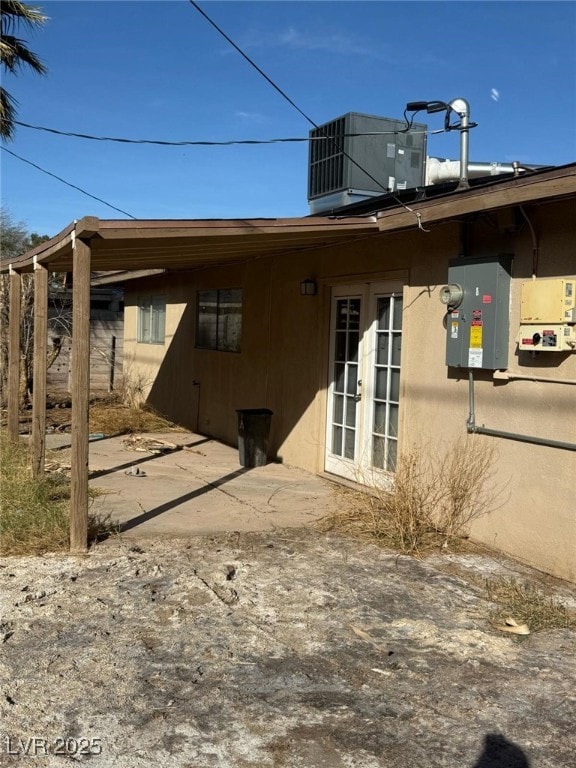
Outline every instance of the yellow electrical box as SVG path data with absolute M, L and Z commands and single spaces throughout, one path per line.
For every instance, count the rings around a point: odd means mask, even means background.
M 523 283 L 521 293 L 521 325 L 517 339 L 520 350 L 559 352 L 576 351 L 576 276 L 573 277 L 537 279 Z
M 521 323 L 576 323 L 576 276 L 574 277 L 538 279 L 522 283 L 521 304 Z

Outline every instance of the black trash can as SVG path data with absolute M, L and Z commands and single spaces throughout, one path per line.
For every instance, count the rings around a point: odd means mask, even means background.
M 266 465 L 268 456 L 268 444 L 272 411 L 264 408 L 257 409 L 243 409 L 237 410 L 238 418 L 238 436 L 239 458 L 242 467 L 257 467 Z

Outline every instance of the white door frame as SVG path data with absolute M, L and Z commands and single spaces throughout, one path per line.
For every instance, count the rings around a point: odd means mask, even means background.
M 390 423 L 398 424 L 398 406 L 394 403 L 390 404 L 390 378 L 394 377 L 395 398 L 399 398 L 399 366 L 395 364 L 393 371 L 377 364 L 378 358 L 377 343 L 386 334 L 391 347 L 392 336 L 400 343 L 401 331 L 383 333 L 378 327 L 377 310 L 379 297 L 394 297 L 396 301 L 403 296 L 403 283 L 396 280 L 334 286 L 332 287 L 330 305 L 330 325 L 324 470 L 364 485 L 390 485 L 392 474 L 388 469 L 374 467 L 374 444 L 377 440 L 387 451 L 398 438 L 397 433 L 393 439 L 389 434 Z M 349 353 L 356 343 L 355 331 L 344 327 L 344 316 L 349 317 L 358 306 L 359 300 L 357 369 L 354 355 Z M 376 398 L 375 383 L 378 371 L 388 380 L 385 403 Z M 385 426 L 374 432 L 376 406 L 385 417 Z M 337 329 L 337 313 L 339 306 L 341 315 Z M 347 305 L 341 302 L 346 299 L 354 301 Z M 350 412 L 354 411 L 355 419 L 352 424 Z M 344 347 L 344 335 L 350 339 Z M 355 383 L 350 373 L 357 373 Z M 378 435 L 383 430 L 384 436 Z

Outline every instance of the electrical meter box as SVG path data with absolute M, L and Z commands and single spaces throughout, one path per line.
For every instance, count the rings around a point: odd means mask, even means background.
M 448 284 L 441 289 L 440 298 L 447 307 L 447 328 L 446 361 L 447 366 L 493 370 L 504 369 L 508 366 L 510 291 L 512 256 L 508 254 L 477 258 L 460 258 L 449 261 Z
M 521 322 L 518 338 L 519 349 L 524 350 L 548 352 L 557 352 L 576 351 L 576 276 L 571 277 L 536 279 L 522 283 L 521 293 Z

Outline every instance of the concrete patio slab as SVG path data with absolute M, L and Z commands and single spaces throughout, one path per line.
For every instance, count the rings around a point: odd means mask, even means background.
M 158 454 L 145 450 L 146 442 L 136 451 L 131 438 L 117 437 L 94 440 L 90 443 L 90 486 L 104 492 L 93 501 L 92 512 L 109 516 L 119 524 L 123 533 L 194 535 L 233 531 L 262 531 L 307 525 L 333 509 L 333 486 L 323 478 L 273 462 L 263 467 L 247 468 L 240 466 L 238 450 L 195 433 L 146 433 L 142 441 L 165 441 L 178 445 L 177 449 Z M 50 447 L 58 445 L 65 454 L 69 436 L 51 436 Z

